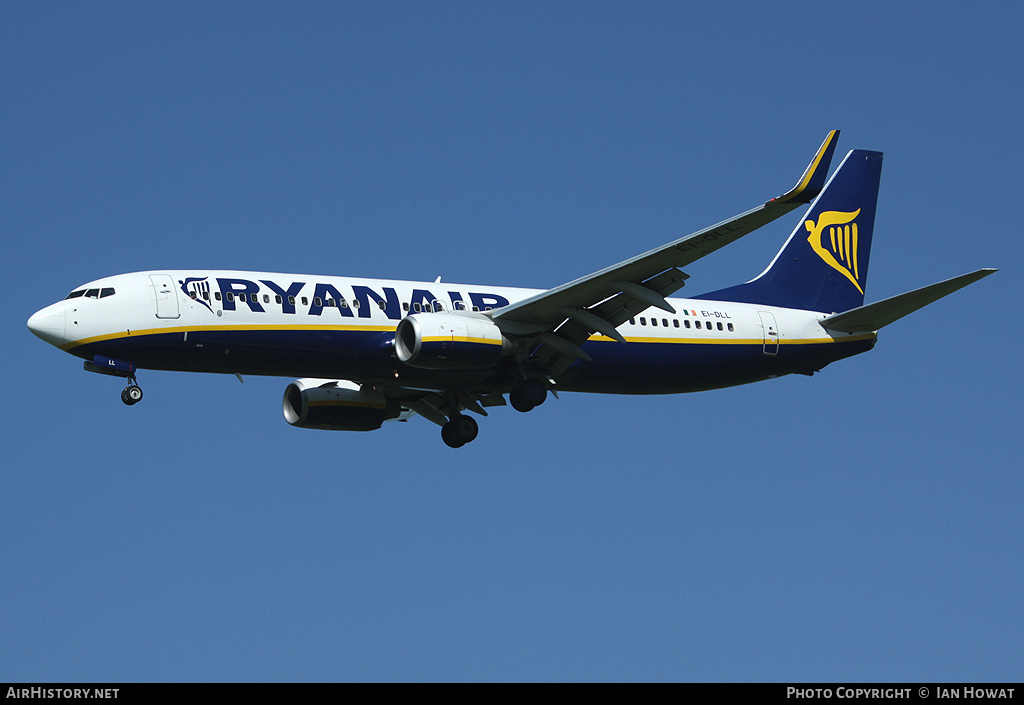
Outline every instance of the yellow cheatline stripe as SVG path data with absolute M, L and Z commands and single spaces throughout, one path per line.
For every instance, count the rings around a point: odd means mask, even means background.
M 322 330 L 356 332 L 388 332 L 396 330 L 390 326 L 315 325 L 214 325 L 148 329 L 113 333 L 81 339 L 59 347 L 65 351 L 88 344 L 115 339 L 177 333 L 212 331 L 315 331 Z M 765 343 L 764 339 L 703 338 L 680 338 L 626 337 L 627 342 L 644 343 L 732 345 L 760 345 Z M 855 341 L 875 338 L 873 333 L 852 336 L 799 339 L 780 339 L 778 344 L 789 345 L 833 343 Z M 501 341 L 480 338 L 456 337 L 455 341 L 495 345 L 501 345 Z M 589 341 L 612 342 L 619 342 L 609 337 L 595 334 L 589 337 Z M 423 342 L 434 342 L 451 339 L 449 337 L 428 337 Z
M 356 402 L 333 400 L 321 400 L 319 401 L 312 401 L 308 402 L 308 406 L 312 407 L 333 406 L 338 406 L 360 408 L 386 409 L 386 405 L 367 402 Z
M 168 334 L 219 331 L 318 331 L 322 330 L 354 332 L 389 332 L 395 330 L 395 326 L 367 325 L 351 325 L 337 324 L 331 325 L 312 324 L 308 325 L 226 325 L 188 326 L 131 330 L 80 339 L 60 346 L 62 350 L 67 351 L 73 348 L 92 343 L 122 338 L 139 337 Z
M 714 345 L 754 345 L 773 344 L 777 341 L 771 339 L 766 340 L 762 338 L 752 339 L 712 338 L 663 338 L 641 337 L 626 337 L 627 343 L 699 344 Z M 849 342 L 871 339 L 876 336 L 870 333 L 851 336 L 798 339 L 778 339 L 778 343 L 784 345 L 822 344 Z M 609 337 L 598 335 L 593 335 L 587 340 L 603 342 L 618 342 Z
M 482 344 L 497 345 L 503 344 L 500 340 L 496 340 L 484 338 L 477 338 L 457 336 L 432 336 L 422 338 L 422 343 L 437 342 L 449 342 L 453 341 L 458 342 Z

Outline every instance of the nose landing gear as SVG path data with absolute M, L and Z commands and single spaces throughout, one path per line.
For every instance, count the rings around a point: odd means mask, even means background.
M 84 365 L 84 370 L 111 376 L 127 378 L 128 386 L 121 392 L 121 399 L 123 403 L 129 406 L 136 404 L 143 398 L 143 393 L 137 382 L 135 375 L 136 366 L 131 362 L 97 355 L 91 360 L 85 360 Z
M 121 399 L 123 403 L 129 406 L 136 404 L 143 398 L 143 393 L 133 376 L 130 380 L 129 386 L 124 389 L 121 394 Z

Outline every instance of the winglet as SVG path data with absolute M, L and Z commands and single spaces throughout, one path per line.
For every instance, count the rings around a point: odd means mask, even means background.
M 811 161 L 796 186 L 786 193 L 768 202 L 773 203 L 789 202 L 796 203 L 809 203 L 819 194 L 824 186 L 827 174 L 839 135 L 840 130 L 834 130 L 829 133 Z

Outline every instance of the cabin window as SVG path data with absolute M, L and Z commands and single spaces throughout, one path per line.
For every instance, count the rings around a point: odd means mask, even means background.
M 684 322 L 684 327 L 688 329 L 691 328 L 691 324 L 689 319 L 685 319 Z
M 189 295 L 191 299 L 195 300 L 197 299 L 197 295 L 196 291 L 192 290 L 194 291 L 189 292 Z
M 629 320 L 629 324 L 631 325 L 635 325 L 635 318 L 630 318 Z
M 403 303 L 403 309 L 406 313 L 407 312 L 410 310 L 410 305 L 408 302 L 404 302 L 406 303 Z
M 229 303 L 234 301 L 234 296 L 233 292 L 227 292 L 226 295 L 226 299 Z
M 335 300 L 331 298 L 327 298 L 327 306 L 330 307 L 335 307 Z
M 210 300 L 210 294 L 208 290 L 206 290 L 202 292 L 202 298 L 207 301 Z
M 644 317 L 640 317 L 639 320 L 640 325 L 642 326 L 646 326 L 646 318 Z
M 355 299 L 352 303 L 352 308 L 357 309 L 360 307 L 360 303 L 358 299 Z
M 717 329 L 720 331 L 724 330 L 723 329 L 723 324 L 720 322 L 718 322 L 717 325 Z
M 270 302 L 270 298 L 269 295 L 265 294 L 264 295 L 264 303 L 268 303 Z M 280 298 L 279 296 L 278 299 Z
M 378 301 L 377 303 L 379 308 L 383 311 L 386 310 L 386 302 L 384 301 Z
M 456 301 L 454 305 L 455 306 L 455 310 L 464 311 L 466 310 L 466 304 L 462 301 Z
M 680 327 L 678 319 L 673 319 L 673 324 L 675 328 L 679 328 Z
M 444 311 L 444 307 L 442 302 L 435 299 L 434 304 L 434 311 L 437 312 Z
M 479 306 L 474 305 L 471 309 L 475 312 L 479 312 L 480 309 Z
M 238 300 L 243 303 L 247 301 L 247 298 L 245 293 L 239 293 L 238 296 Z
M 321 307 L 322 305 L 322 301 L 321 297 L 315 297 L 313 298 L 314 306 Z
M 732 332 L 733 330 L 734 332 L 734 327 L 733 323 L 728 323 L 727 325 L 728 331 Z
M 303 296 L 302 298 L 301 296 L 301 304 L 304 306 L 308 305 L 308 297 Z
M 283 300 L 281 295 L 275 295 L 275 303 L 280 304 L 282 304 Z M 294 301 L 291 302 L 294 303 Z
M 288 299 L 289 304 L 293 306 L 295 305 L 295 297 L 293 296 L 289 296 Z
M 656 318 L 652 318 L 651 321 L 651 325 L 655 327 L 658 325 L 658 322 Z
M 414 302 L 413 307 L 414 312 L 418 313 L 421 312 L 421 304 L 419 303 L 415 303 Z
M 214 293 L 214 296 L 217 301 L 221 301 L 222 297 L 221 292 L 218 291 Z
M 696 322 L 695 320 L 695 326 L 697 329 L 701 329 L 701 323 L 698 319 Z
M 340 300 L 340 307 L 343 308 L 348 308 L 348 301 L 343 298 L 341 299 Z

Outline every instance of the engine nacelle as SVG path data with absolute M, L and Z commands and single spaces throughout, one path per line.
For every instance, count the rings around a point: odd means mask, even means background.
M 306 379 L 297 380 L 286 387 L 283 399 L 283 414 L 288 423 L 297 427 L 327 430 L 366 431 L 379 429 L 385 420 L 396 418 L 401 414 L 401 408 L 398 402 L 371 388 L 361 388 L 358 384 L 344 380 Z
M 395 347 L 399 361 L 414 367 L 430 369 L 485 369 L 496 365 L 502 355 L 512 351 L 513 345 L 501 332 L 497 325 L 486 316 L 461 313 L 438 312 L 409 315 L 401 320 L 396 328 Z

